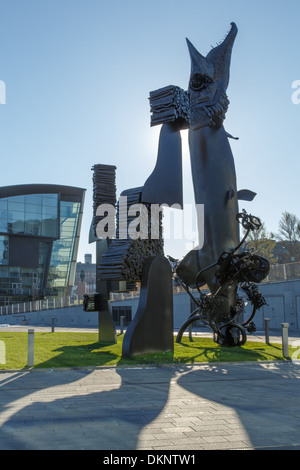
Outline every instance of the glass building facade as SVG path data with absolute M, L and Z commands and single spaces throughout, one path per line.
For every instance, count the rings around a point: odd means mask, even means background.
M 11 303 L 36 299 L 54 295 L 64 296 L 69 294 L 70 290 L 74 283 L 76 264 L 85 190 L 68 186 L 46 185 L 21 185 L 0 188 L 0 305 Z

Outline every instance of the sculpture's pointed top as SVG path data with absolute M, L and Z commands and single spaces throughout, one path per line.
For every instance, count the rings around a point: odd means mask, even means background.
M 223 41 L 217 46 L 211 49 L 211 50 L 206 57 L 200 54 L 187 37 L 186 39 L 191 59 L 191 74 L 198 73 L 206 75 L 216 82 L 223 82 L 223 88 L 226 89 L 229 81 L 229 71 L 233 44 L 238 31 L 235 23 L 231 23 L 231 28 Z
M 213 79 L 214 73 L 214 69 L 212 64 L 210 60 L 208 60 L 198 52 L 198 51 L 189 40 L 190 39 L 186 38 L 191 60 L 191 74 L 198 73 L 200 73 L 208 76 Z
M 229 72 L 231 57 L 232 50 L 235 39 L 238 31 L 237 27 L 235 23 L 231 23 L 231 28 L 223 41 L 219 45 L 215 47 L 207 54 L 206 59 L 211 61 L 213 64 L 215 72 L 214 80 L 223 81 L 226 89 L 228 84 L 229 78 Z

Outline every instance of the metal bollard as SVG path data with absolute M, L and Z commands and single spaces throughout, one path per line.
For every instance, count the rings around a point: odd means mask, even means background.
M 189 334 L 189 341 L 192 342 L 193 342 L 192 333 L 192 324 L 190 324 L 188 328 Z
M 124 319 L 124 316 L 120 316 L 120 324 L 121 332 L 119 333 L 123 334 Z
M 289 324 L 287 323 L 283 323 L 281 324 L 282 328 L 282 348 L 283 356 L 287 358 L 289 357 L 289 351 L 288 334 L 288 330 Z
M 52 317 L 51 322 L 51 331 L 53 334 L 55 327 L 55 317 Z
M 34 364 L 34 329 L 28 329 L 28 367 L 32 367 Z
M 270 318 L 266 318 L 264 319 L 265 329 L 265 340 L 266 344 L 269 344 L 269 326 Z

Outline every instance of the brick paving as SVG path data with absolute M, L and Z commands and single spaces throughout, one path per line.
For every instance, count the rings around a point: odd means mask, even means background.
M 270 363 L 211 364 L 184 366 L 136 367 L 37 370 L 0 372 L 0 450 L 143 450 L 152 451 L 247 449 L 300 449 L 300 364 L 289 362 Z

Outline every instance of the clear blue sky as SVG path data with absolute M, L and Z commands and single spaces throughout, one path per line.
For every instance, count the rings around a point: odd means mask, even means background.
M 299 194 L 299 140 L 300 106 L 292 103 L 292 82 L 300 79 L 299 34 L 300 0 L 222 0 L 210 2 L 198 0 L 48 0 L 0 0 L 1 31 L 0 78 L 6 85 L 6 105 L 0 105 L 0 147 L 2 166 L 0 184 L 47 183 L 79 186 L 87 189 L 79 255 L 79 261 L 83 261 L 84 253 L 94 252 L 94 246 L 88 244 L 88 233 L 92 215 L 92 166 L 97 163 L 117 165 L 117 192 L 143 184 L 155 166 L 159 129 L 150 128 L 149 91 L 171 84 L 187 89 L 190 69 L 190 61 L 185 38 L 189 38 L 202 54 L 207 54 L 211 47 L 223 39 L 233 20 L 239 29 L 233 50 L 229 91 L 230 105 L 225 123 L 226 130 L 241 139 L 230 141 L 235 160 L 239 189 L 248 188 L 258 193 L 254 202 L 239 205 L 263 219 L 268 230 L 276 233 L 282 212 L 286 210 L 300 217 Z M 184 151 L 185 203 L 192 203 L 192 193 L 188 154 Z M 166 253 L 180 256 L 184 254 L 179 245 L 174 251 L 166 244 Z

